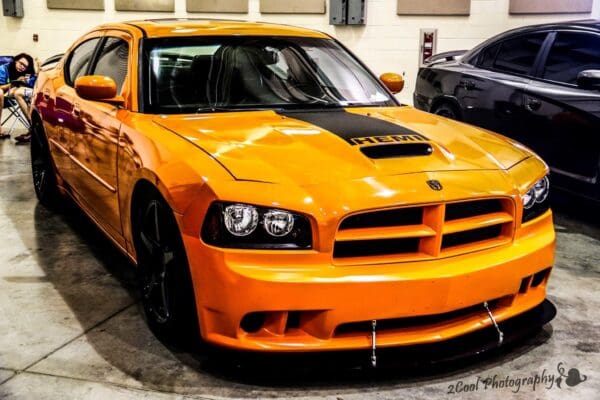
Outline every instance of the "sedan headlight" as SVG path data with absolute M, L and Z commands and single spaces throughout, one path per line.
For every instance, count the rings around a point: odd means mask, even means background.
M 275 237 L 282 237 L 288 234 L 292 231 L 294 224 L 294 216 L 290 212 L 279 210 L 269 210 L 264 214 L 263 221 L 263 225 L 265 230 L 271 235 Z
M 262 249 L 312 249 L 312 235 L 310 222 L 307 217 L 285 210 L 254 206 L 249 204 L 215 202 L 210 206 L 202 228 L 201 237 L 207 244 L 229 248 Z
M 258 224 L 258 213 L 255 207 L 249 205 L 239 204 L 235 204 L 224 207 L 223 216 L 225 226 L 228 232 L 235 236 L 241 237 L 251 234 L 256 228 Z
M 536 182 L 522 197 L 523 207 L 524 208 L 522 222 L 526 222 L 533 219 L 542 214 L 550 207 L 549 197 L 550 187 L 548 175 Z

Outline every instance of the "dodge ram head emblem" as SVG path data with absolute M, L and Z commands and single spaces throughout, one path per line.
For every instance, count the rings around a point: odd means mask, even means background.
M 431 189 L 435 190 L 436 191 L 441 191 L 443 188 L 442 184 L 437 180 L 428 180 L 427 183 Z

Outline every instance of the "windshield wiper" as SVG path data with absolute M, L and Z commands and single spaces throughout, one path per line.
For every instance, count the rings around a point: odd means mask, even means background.
M 309 109 L 340 109 L 345 107 L 339 103 L 327 102 L 322 103 L 318 102 L 313 103 L 299 103 L 277 104 L 256 106 L 236 107 L 210 106 L 205 106 L 197 108 L 195 112 L 198 113 L 221 112 L 250 111 L 275 110 L 290 110 L 298 109 L 302 110 Z
M 287 110 L 293 110 L 298 109 L 296 110 L 315 109 L 340 109 L 344 107 L 341 104 L 332 102 L 328 102 L 324 103 L 314 102 L 316 103 L 295 103 L 280 105 L 280 108 Z
M 240 108 L 220 107 L 210 106 L 206 106 L 204 107 L 199 107 L 196 111 L 196 113 L 217 112 L 221 112 L 238 111 L 241 109 Z
M 260 106 L 238 107 L 234 107 L 212 106 L 203 106 L 196 109 L 196 113 L 217 112 L 225 112 L 248 111 L 254 111 L 267 110 L 272 109 L 272 107 Z

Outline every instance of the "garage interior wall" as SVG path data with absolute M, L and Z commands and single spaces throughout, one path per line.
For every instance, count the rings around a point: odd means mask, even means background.
M 470 48 L 493 35 L 517 26 L 556 21 L 589 18 L 600 18 L 600 0 L 594 0 L 592 13 L 575 14 L 509 15 L 509 0 L 472 0 L 470 16 L 397 16 L 397 0 L 367 0 L 367 24 L 363 26 L 329 26 L 329 0 L 326 14 L 260 14 L 260 0 L 248 0 L 248 13 L 233 14 L 201 13 L 187 13 L 185 0 L 175 0 L 175 13 L 153 12 L 115 12 L 115 0 L 104 0 L 105 11 L 48 10 L 46 0 L 23 0 L 25 17 L 21 18 L 0 16 L 0 55 L 13 55 L 21 51 L 25 51 L 42 60 L 55 54 L 64 52 L 78 36 L 100 23 L 145 18 L 193 17 L 222 18 L 292 24 L 323 31 L 335 36 L 363 60 L 377 74 L 389 71 L 405 73 L 406 88 L 397 98 L 411 105 L 415 79 L 418 69 L 419 33 L 421 28 L 438 28 L 437 52 Z M 33 34 L 38 34 L 38 42 L 33 41 Z

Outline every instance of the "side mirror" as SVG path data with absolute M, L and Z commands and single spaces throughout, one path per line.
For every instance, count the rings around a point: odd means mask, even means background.
M 381 82 L 394 94 L 400 93 L 404 87 L 404 78 L 400 74 L 394 73 L 385 73 L 380 76 Z
M 106 102 L 117 105 L 121 105 L 124 103 L 124 99 L 120 96 L 115 95 L 117 90 L 115 81 L 111 78 L 106 76 L 92 75 L 88 76 L 82 76 L 76 79 L 75 84 L 75 90 L 78 96 L 87 100 Z
M 600 90 L 600 70 L 585 70 L 580 72 L 577 76 L 577 84 L 580 88 L 584 89 L 593 90 Z

